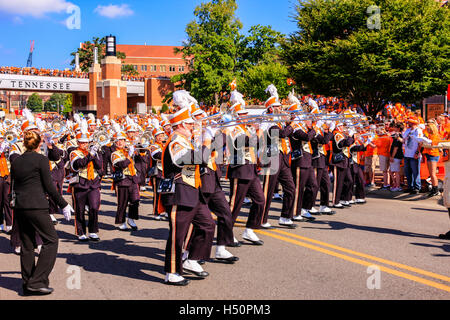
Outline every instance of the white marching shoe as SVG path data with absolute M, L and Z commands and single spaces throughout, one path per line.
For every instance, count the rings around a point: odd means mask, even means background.
M 133 219 L 128 218 L 127 222 L 130 227 L 131 227 L 133 231 L 136 231 L 138 229 L 136 224 L 135 223 Z
M 250 204 L 251 202 L 251 200 L 249 198 L 245 197 L 244 200 L 244 204 Z
M 14 250 L 15 254 L 20 255 L 21 253 L 21 247 L 20 246 L 16 246 Z
M 279 221 L 279 225 L 284 226 L 291 228 L 296 228 L 297 226 L 297 225 L 293 223 L 293 221 L 289 218 L 280 217 Z
M 95 233 L 90 233 L 89 235 L 89 239 L 93 241 L 100 241 L 100 240 L 99 236 Z
M 293 219 L 295 221 L 303 221 L 307 220 L 300 215 L 296 216 L 294 216 Z
M 319 209 L 320 213 L 323 214 L 328 215 L 332 215 L 336 213 L 336 212 L 332 210 L 326 206 L 321 206 Z
M 169 285 L 180 286 L 186 286 L 188 283 L 189 285 L 190 280 L 186 279 L 178 274 L 179 273 L 166 273 L 165 282 L 165 284 Z
M 209 273 L 203 270 L 203 269 L 198 262 L 199 261 L 193 260 L 188 259 L 183 262 L 183 269 L 184 271 L 195 275 L 201 278 L 205 278 L 210 275 L 209 274 Z
M 312 216 L 309 211 L 305 209 L 301 209 L 301 216 L 306 219 L 311 221 L 315 220 L 315 217 Z
M 319 215 L 321 212 L 315 208 L 313 206 L 309 211 L 309 213 L 315 215 Z
M 356 199 L 355 202 L 357 204 L 365 204 L 367 201 L 364 199 Z
M 236 257 L 228 251 L 226 250 L 224 245 L 218 245 L 216 249 L 216 253 L 215 256 L 216 260 L 217 260 L 228 263 L 233 263 L 239 260 L 239 259 L 240 258 Z
M 263 245 L 264 242 L 258 238 L 252 229 L 246 228 L 243 234 L 243 239 L 251 242 L 255 245 Z
M 271 224 L 267 222 L 267 223 L 261 225 L 262 228 L 265 229 L 271 229 L 272 228 Z
M 141 186 L 140 189 L 140 191 L 146 191 L 147 190 L 145 186 Z
M 85 235 L 84 234 L 78 237 L 79 242 L 80 241 L 85 242 L 89 241 L 89 238 Z
M 121 231 L 127 231 L 128 229 L 128 227 L 126 223 L 124 223 L 122 224 L 117 228 Z

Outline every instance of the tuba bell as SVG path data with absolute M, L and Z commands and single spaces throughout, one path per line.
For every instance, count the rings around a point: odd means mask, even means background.
M 64 132 L 65 130 L 65 125 L 63 121 L 57 120 L 53 120 L 51 124 L 51 129 L 55 135 L 58 135 Z
M 11 145 L 15 144 L 18 140 L 18 136 L 12 131 L 7 131 L 5 134 L 5 141 Z
M 106 130 L 103 130 L 96 132 L 93 137 L 93 142 L 101 147 L 105 146 L 110 143 L 110 139 L 111 140 Z
M 138 138 L 137 149 L 147 149 L 151 144 L 152 137 L 148 133 L 144 133 Z

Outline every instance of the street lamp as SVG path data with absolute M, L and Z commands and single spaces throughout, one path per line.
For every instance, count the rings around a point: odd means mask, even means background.
M 106 36 L 106 56 L 116 56 L 116 37 L 111 35 L 110 36 Z

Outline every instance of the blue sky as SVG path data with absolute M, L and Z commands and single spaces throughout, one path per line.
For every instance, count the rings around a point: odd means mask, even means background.
M 33 66 L 38 67 L 63 69 L 70 67 L 70 53 L 76 49 L 81 42 L 110 34 L 117 36 L 118 44 L 180 45 L 186 37 L 185 27 L 188 22 L 194 19 L 193 12 L 195 7 L 206 0 L 150 0 L 144 1 L 122 0 L 115 1 L 83 0 L 0 0 L 0 62 L 0 66 L 25 66 L 29 54 L 30 40 L 35 40 L 35 50 L 33 56 Z M 244 26 L 243 31 L 247 31 L 253 24 L 270 25 L 276 30 L 286 34 L 296 31 L 296 24 L 292 21 L 296 0 L 237 0 L 239 8 L 236 15 L 242 22 Z M 67 8 L 80 8 L 80 29 L 68 29 L 66 21 L 73 15 L 74 11 L 67 12 Z

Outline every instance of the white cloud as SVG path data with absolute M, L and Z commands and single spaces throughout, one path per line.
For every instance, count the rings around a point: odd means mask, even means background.
M 5 12 L 9 14 L 13 14 L 19 16 L 26 16 L 41 17 L 48 13 L 60 13 L 73 4 L 64 0 L 12 0 L 0 0 L 0 12 Z
M 130 16 L 134 14 L 134 11 L 130 8 L 128 4 L 115 5 L 109 4 L 111 5 L 104 6 L 100 5 L 93 11 L 104 17 L 111 18 Z

